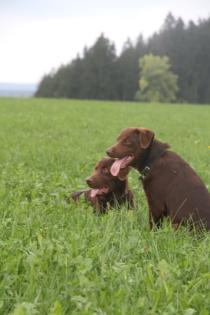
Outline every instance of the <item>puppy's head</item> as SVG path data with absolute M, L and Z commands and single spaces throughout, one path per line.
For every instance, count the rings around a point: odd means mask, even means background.
M 92 175 L 86 179 L 86 181 L 89 187 L 92 188 L 91 195 L 93 196 L 95 195 L 93 194 L 98 195 L 106 194 L 110 192 L 116 192 L 122 184 L 122 182 L 126 181 L 127 179 L 128 174 L 130 170 L 130 167 L 128 166 L 121 168 L 117 175 L 113 176 L 111 173 L 111 169 L 116 159 L 112 158 L 104 157 L 97 163 L 94 171 Z
M 120 170 L 129 166 L 134 166 L 135 168 L 136 163 L 148 149 L 152 143 L 154 138 L 154 132 L 148 129 L 144 128 L 128 128 L 123 130 L 117 139 L 117 143 L 106 150 L 107 154 L 112 158 L 116 158 L 118 159 L 113 166 L 111 171 L 114 176 L 118 176 Z

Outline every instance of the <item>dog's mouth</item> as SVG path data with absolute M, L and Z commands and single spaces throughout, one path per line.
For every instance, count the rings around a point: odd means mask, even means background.
M 91 190 L 90 194 L 91 198 L 97 197 L 95 196 L 100 195 L 107 194 L 109 192 L 109 188 L 107 187 L 102 187 L 104 188 L 91 189 Z
M 126 156 L 120 159 L 116 159 L 114 163 L 113 163 L 111 168 L 110 171 L 113 177 L 114 176 L 118 176 L 118 175 L 120 172 L 120 170 L 125 168 L 129 166 L 134 159 L 134 156 L 132 155 L 130 156 Z

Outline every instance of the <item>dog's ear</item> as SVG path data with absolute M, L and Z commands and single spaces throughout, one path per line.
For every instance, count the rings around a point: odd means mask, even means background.
M 124 181 L 126 180 L 131 169 L 131 167 L 127 166 L 127 167 L 120 169 L 118 176 L 117 176 L 119 180 Z
M 144 149 L 148 148 L 154 138 L 155 135 L 154 132 L 148 129 L 144 128 L 138 128 L 137 131 L 138 129 L 139 137 L 140 147 Z

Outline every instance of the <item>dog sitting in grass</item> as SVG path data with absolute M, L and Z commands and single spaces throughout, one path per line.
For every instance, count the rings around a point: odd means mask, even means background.
M 72 193 L 71 196 L 74 201 L 78 201 L 80 196 L 84 194 L 86 200 L 93 206 L 94 212 L 99 214 L 106 213 L 109 208 L 117 207 L 118 208 L 124 204 L 128 209 L 135 209 L 135 204 L 134 197 L 132 191 L 128 189 L 128 182 L 127 177 L 130 170 L 130 167 L 121 168 L 118 176 L 113 176 L 110 171 L 115 159 L 104 157 L 97 163 L 94 171 L 92 175 L 85 180 L 90 188 L 77 191 Z

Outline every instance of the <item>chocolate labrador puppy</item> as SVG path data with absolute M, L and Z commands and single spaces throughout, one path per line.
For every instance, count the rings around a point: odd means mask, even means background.
M 87 184 L 92 189 L 83 189 L 70 194 L 74 201 L 76 201 L 79 199 L 80 195 L 84 194 L 85 198 L 93 207 L 95 212 L 100 213 L 105 213 L 111 207 L 118 207 L 124 204 L 127 205 L 128 209 L 135 208 L 135 204 L 134 197 L 132 191 L 128 189 L 128 185 L 127 176 L 131 167 L 126 167 L 122 168 L 116 176 L 113 176 L 110 171 L 115 159 L 104 157 L 97 164 L 94 172 L 90 177 L 86 179 Z
M 161 142 L 156 139 L 153 131 L 145 128 L 127 128 L 121 132 L 117 140 L 117 143 L 111 147 L 106 151 L 109 156 L 113 158 L 117 158 L 116 162 L 112 165 L 111 172 L 113 176 L 118 176 L 121 169 L 126 167 L 131 166 L 139 171 L 149 206 L 149 221 L 151 229 L 154 224 L 159 227 L 164 217 L 170 217 L 172 224 L 176 228 L 182 223 L 188 222 L 191 229 L 194 225 L 205 227 L 210 230 L 210 195 L 205 185 L 189 164 L 182 159 L 179 155 L 169 150 L 169 145 Z

